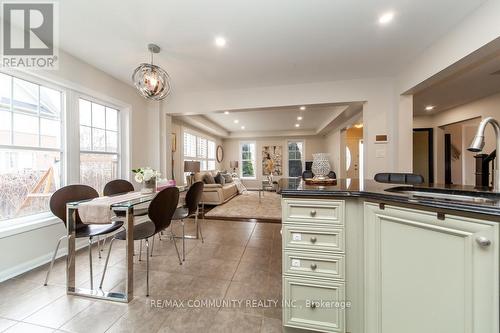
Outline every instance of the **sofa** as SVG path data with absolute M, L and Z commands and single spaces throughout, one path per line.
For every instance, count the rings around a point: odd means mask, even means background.
M 208 205 L 219 205 L 224 203 L 228 201 L 234 197 L 238 194 L 238 189 L 236 184 L 234 182 L 230 183 L 226 183 L 225 185 L 217 184 L 204 184 L 204 188 L 201 202 Z M 194 182 L 203 181 L 203 177 L 205 173 L 209 173 L 215 176 L 217 172 L 209 171 L 201 172 L 195 173 L 194 178 Z

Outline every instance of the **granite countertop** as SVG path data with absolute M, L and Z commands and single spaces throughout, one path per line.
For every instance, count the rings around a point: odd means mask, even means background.
M 416 185 L 378 183 L 373 180 L 365 180 L 362 182 L 357 179 L 338 179 L 335 184 L 328 186 L 307 185 L 301 178 L 285 178 L 280 180 L 279 184 L 280 192 L 283 197 L 357 197 L 371 199 L 375 201 L 383 201 L 413 205 L 424 206 L 435 209 L 450 210 L 459 212 L 483 214 L 500 217 L 500 193 L 497 193 L 488 188 L 474 188 L 473 186 L 455 185 L 422 184 Z M 472 196 L 478 200 L 475 202 L 438 197 L 440 194 L 448 194 Z M 399 190 L 420 191 L 427 193 L 427 197 L 416 194 L 396 192 Z

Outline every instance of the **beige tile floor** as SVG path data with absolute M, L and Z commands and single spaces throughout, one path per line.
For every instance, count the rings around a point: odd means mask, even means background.
M 188 307 L 187 300 L 281 300 L 281 245 L 280 224 L 259 223 L 207 220 L 203 223 L 204 244 L 199 240 L 187 240 L 186 262 L 179 266 L 172 241 L 165 238 L 161 241 L 155 239 L 154 252 L 150 262 L 150 297 L 146 298 L 146 263 L 143 250 L 143 260 L 139 262 L 136 254 L 134 269 L 135 298 L 131 303 L 125 304 L 69 296 L 65 295 L 65 263 L 62 259 L 56 262 L 48 286 L 44 287 L 43 283 L 47 266 L 38 268 L 0 284 L 0 332 L 211 332 L 281 332 L 281 308 L 277 307 Z M 124 242 L 115 241 L 104 286 L 108 290 L 124 290 Z M 88 287 L 90 282 L 87 251 L 80 251 L 77 255 L 77 285 Z M 98 285 L 105 258 L 98 259 L 96 247 L 94 252 L 94 284 Z M 184 300 L 184 307 L 151 307 L 151 301 Z M 188 223 L 188 232 L 193 232 L 193 223 Z M 177 224 L 174 230 L 178 235 L 179 231 Z

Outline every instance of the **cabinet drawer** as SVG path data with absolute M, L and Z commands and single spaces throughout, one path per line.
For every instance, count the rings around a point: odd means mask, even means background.
M 330 228 L 318 227 L 318 228 L 306 226 L 292 225 L 283 225 L 283 240 L 284 248 L 291 249 L 303 249 L 317 251 L 335 251 L 344 252 L 344 240 L 345 236 L 343 228 Z
M 344 201 L 336 200 L 320 201 L 322 200 L 284 200 L 284 214 L 283 219 L 284 223 L 296 222 L 311 223 L 321 223 L 343 225 L 344 223 Z
M 317 277 L 339 279 L 345 279 L 345 259 L 343 255 L 337 254 L 325 254 L 302 252 L 284 251 L 284 263 L 283 272 L 286 273 L 303 275 L 307 277 Z
M 344 304 L 345 292 L 345 285 L 341 282 L 319 282 L 309 279 L 284 277 L 283 281 L 285 300 L 285 305 L 283 309 L 283 324 L 286 326 L 324 332 L 345 332 L 345 308 Z

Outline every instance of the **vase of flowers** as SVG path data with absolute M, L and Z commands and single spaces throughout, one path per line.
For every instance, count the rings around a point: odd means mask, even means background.
M 134 179 L 138 183 L 142 184 L 141 193 L 152 193 L 156 192 L 157 184 L 157 180 L 161 174 L 157 171 L 149 167 L 144 168 L 140 168 L 131 170 L 135 175 Z

